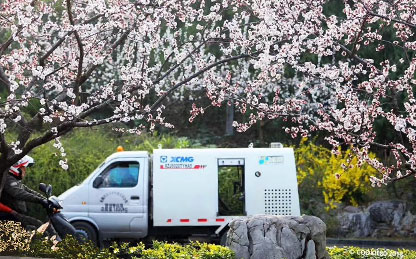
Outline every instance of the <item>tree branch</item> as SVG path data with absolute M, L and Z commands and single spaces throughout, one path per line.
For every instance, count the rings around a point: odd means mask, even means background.
M 404 179 L 409 177 L 410 176 L 414 176 L 416 173 L 416 171 L 412 169 L 408 168 L 406 169 L 411 171 L 412 172 L 408 174 L 401 177 L 397 177 L 393 178 L 390 179 L 391 182 L 396 182 L 396 181 Z
M 345 46 L 339 43 L 338 44 L 343 50 L 347 52 L 349 56 L 350 56 L 360 63 L 368 67 L 373 67 L 377 72 L 378 73 L 380 74 L 383 73 L 372 64 L 365 60 L 359 57 L 355 54 L 354 54 Z
M 8 40 L 4 43 L 1 45 L 0 50 L 0 56 L 2 56 L 4 52 L 10 45 L 13 41 L 13 36 L 14 35 L 10 36 Z
M 178 67 L 187 59 L 195 53 L 199 48 L 205 44 L 206 44 L 207 41 L 204 41 L 196 47 L 186 56 L 177 64 L 170 69 L 163 75 L 157 78 L 153 83 L 153 84 L 157 84 L 158 83 L 165 78 L 173 71 Z M 171 55 L 169 55 L 165 63 L 161 66 L 160 71 L 158 74 L 161 74 L 161 72 L 169 57 L 171 57 Z
M 78 99 L 79 97 L 79 89 L 81 84 L 80 83 L 82 75 L 83 62 L 84 58 L 84 50 L 82 42 L 79 35 L 78 31 L 74 31 L 74 35 L 76 39 L 79 51 L 79 53 L 78 66 L 76 79 L 74 87 L 75 100 L 76 104 L 80 101 Z M 71 10 L 71 2 L 70 0 L 66 0 L 68 17 L 71 25 L 74 26 L 75 24 Z
M 386 16 L 378 14 L 370 10 L 369 10 L 367 6 L 363 4 L 364 8 L 366 9 L 368 14 L 372 16 L 375 16 L 389 21 L 393 21 L 397 23 L 403 24 L 410 27 L 414 29 L 416 29 L 416 24 L 414 24 L 401 20 L 393 18 L 390 18 Z
M 58 132 L 54 132 L 51 130 L 47 131 L 43 136 L 33 139 L 28 142 L 27 143 L 22 150 L 22 154 L 26 154 L 36 147 L 46 143 L 60 136 L 65 132 L 65 133 L 73 129 L 75 123 L 72 121 L 66 121 L 56 127 L 57 131 Z
M 7 157 L 9 150 L 9 148 L 6 142 L 6 140 L 4 134 L 5 133 L 0 133 L 0 149 L 2 154 L 6 157 Z
M 90 76 L 99 65 L 100 64 L 94 64 L 96 65 L 92 65 L 81 77 L 79 83 L 79 85 L 82 85 Z M 123 33 L 123 34 L 111 47 L 111 51 L 112 51 L 120 45 L 126 39 L 128 35 L 132 30 L 132 29 L 135 25 L 133 25 L 131 29 L 130 29 Z
M 53 45 L 39 60 L 39 64 L 42 66 L 46 65 L 45 64 L 45 61 L 65 40 L 68 36 L 75 32 L 74 30 L 68 32 Z M 94 21 L 99 18 L 105 15 L 101 14 L 99 14 L 83 22 L 83 24 L 87 24 Z
M 10 81 L 9 81 L 7 76 L 4 71 L 2 66 L 0 66 L 0 81 L 4 83 L 6 86 L 8 90 L 9 92 L 10 90 Z
M 161 103 L 165 98 L 178 88 L 204 73 L 212 68 L 222 64 L 225 63 L 243 58 L 251 57 L 251 56 L 256 54 L 259 52 L 257 52 L 250 55 L 248 54 L 243 54 L 224 59 L 214 63 L 204 68 L 192 75 L 187 78 L 186 79 L 170 88 L 170 89 L 161 96 L 156 101 L 151 107 L 151 111 L 155 110 Z

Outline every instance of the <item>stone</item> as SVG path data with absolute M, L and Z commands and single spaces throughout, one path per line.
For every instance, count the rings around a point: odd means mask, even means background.
M 370 214 L 367 212 L 360 212 L 358 213 L 344 213 L 338 216 L 339 226 L 341 235 L 351 237 L 366 237 L 370 235 L 373 231 L 373 223 L 370 218 Z
M 400 202 L 393 212 L 393 217 L 392 224 L 395 228 L 397 230 L 401 228 L 401 223 L 403 216 L 404 218 L 405 212 L 405 204 Z
M 348 213 L 358 213 L 363 212 L 357 207 L 351 206 L 347 206 L 341 211 Z
M 282 247 L 285 254 L 288 258 L 300 258 L 302 254 L 303 250 L 302 249 L 301 241 L 299 241 L 294 231 L 287 227 L 283 227 L 281 231 L 281 247 Z
M 234 219 L 230 224 L 230 228 L 227 235 L 226 245 L 235 251 L 237 259 L 238 258 L 250 258 L 249 246 L 250 244 L 247 233 L 248 233 L 248 230 L 247 225 L 244 220 L 240 219 Z
M 379 201 L 371 204 L 368 208 L 368 210 L 370 214 L 371 220 L 378 223 L 391 223 L 394 219 L 394 224 L 397 224 L 403 216 L 405 211 L 405 206 L 404 202 L 398 201 Z
M 324 222 L 317 217 L 304 215 L 303 218 L 311 231 L 311 239 L 314 241 L 316 249 L 317 257 L 318 259 L 323 258 L 324 258 L 324 255 L 327 255 L 326 246 L 326 226 Z
M 236 218 L 230 224 L 226 242 L 227 246 L 235 252 L 237 258 L 252 259 L 278 259 L 282 258 L 291 259 L 301 259 L 308 258 L 327 259 L 329 256 L 326 250 L 326 226 L 324 222 L 317 217 L 309 216 L 284 216 L 256 215 L 256 216 Z
M 412 231 L 416 224 L 416 216 L 414 215 L 409 211 L 407 211 L 407 212 L 403 218 L 401 222 L 401 229 L 407 231 Z
M 313 240 L 309 240 L 307 244 L 306 251 L 305 259 L 315 259 L 316 257 L 315 248 L 315 244 Z

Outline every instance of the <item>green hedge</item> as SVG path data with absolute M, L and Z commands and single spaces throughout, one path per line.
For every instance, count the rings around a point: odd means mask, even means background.
M 416 251 L 404 249 L 398 249 L 396 250 L 380 248 L 361 248 L 349 246 L 350 247 L 339 247 L 333 246 L 335 247 L 326 247 L 331 259 L 412 259 L 416 258 Z
M 86 243 L 81 245 L 73 238 L 69 236 L 59 243 L 54 242 L 50 239 L 42 237 L 38 234 L 35 235 L 34 232 L 27 232 L 21 227 L 20 223 L 0 221 L 0 255 L 41 257 L 69 259 L 76 258 L 86 259 L 101 258 L 127 258 L 158 259 L 191 259 L 195 258 L 204 259 L 235 259 L 235 254 L 229 248 L 217 245 L 195 242 L 183 246 L 175 243 L 170 243 L 154 241 L 152 248 L 146 248 L 144 244 L 131 245 L 127 243 L 118 244 L 114 243 L 108 248 L 99 249 L 91 243 Z

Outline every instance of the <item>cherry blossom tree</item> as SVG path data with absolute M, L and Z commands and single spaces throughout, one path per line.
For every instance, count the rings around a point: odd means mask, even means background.
M 381 178 L 372 177 L 373 184 L 380 184 L 412 175 L 416 172 L 416 109 L 414 96 L 416 60 L 415 56 L 416 4 L 415 0 L 361 0 L 337 1 L 341 7 L 337 12 L 326 11 L 326 6 L 333 1 L 315 0 L 222 0 L 218 1 L 174 0 L 107 0 L 83 1 L 65 0 L 61 2 L 33 0 L 2 0 L 0 7 L 0 81 L 7 95 L 0 103 L 0 171 L 3 176 L 10 165 L 39 145 L 53 141 L 62 154 L 61 167 L 66 168 L 65 152 L 58 139 L 75 128 L 96 126 L 109 123 L 134 121 L 139 126 L 125 130 L 135 134 L 158 126 L 173 127 L 163 116 L 164 103 L 180 97 L 183 90 L 204 91 L 213 106 L 228 105 L 231 99 L 237 111 L 246 115 L 249 121 L 235 121 L 234 125 L 238 131 L 245 131 L 259 120 L 283 118 L 294 122 L 297 126 L 285 129 L 289 134 L 306 136 L 314 131 L 328 132 L 328 140 L 333 146 L 350 145 L 362 163 L 366 161 L 381 172 Z M 374 122 L 383 117 L 394 129 L 398 140 L 390 143 L 377 143 Z M 395 156 L 395 164 L 384 164 L 367 156 L 372 147 L 385 148 Z M 195 96 L 195 101 L 190 114 L 190 121 L 205 111 Z M 398 56 L 386 56 L 386 49 L 398 50 Z M 295 77 L 285 78 L 286 70 L 292 70 Z M 19 132 L 15 138 L 8 136 L 7 132 Z

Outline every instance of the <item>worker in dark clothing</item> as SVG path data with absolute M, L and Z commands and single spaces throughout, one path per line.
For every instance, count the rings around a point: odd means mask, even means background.
M 25 156 L 15 164 L 9 168 L 9 173 L 6 177 L 5 185 L 1 197 L 1 203 L 10 208 L 14 215 L 12 215 L 20 221 L 25 228 L 28 228 L 29 226 L 40 227 L 43 223 L 37 219 L 29 216 L 23 215 L 27 213 L 27 209 L 26 202 L 38 203 L 47 208 L 49 204 L 46 198 L 37 192 L 31 189 L 22 183 L 22 179 L 26 176 L 26 168 L 34 164 L 34 160 L 29 156 Z M 56 234 L 52 227 L 48 229 L 50 234 Z

